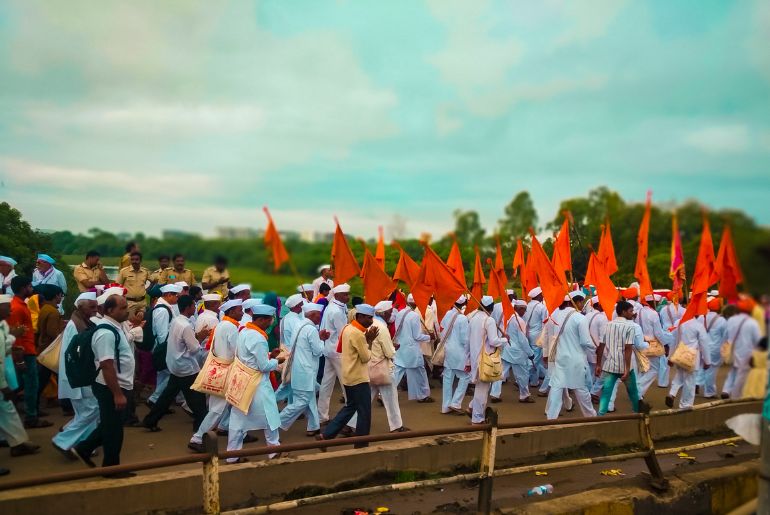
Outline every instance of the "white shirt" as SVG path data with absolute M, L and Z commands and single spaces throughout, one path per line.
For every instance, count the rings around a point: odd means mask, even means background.
M 534 300 L 530 300 L 527 306 L 527 309 L 523 317 L 526 325 L 526 332 L 530 345 L 534 345 L 543 329 L 543 324 L 548 318 L 548 313 L 546 307 L 542 302 Z
M 761 338 L 759 324 L 747 314 L 741 313 L 730 317 L 727 321 L 727 341 L 732 342 L 733 346 L 733 367 L 741 369 L 750 369 L 749 361 L 752 353 L 760 338 Z
M 201 348 L 200 343 L 196 338 L 193 328 L 193 324 L 191 319 L 180 314 L 179 316 L 175 317 L 171 324 L 166 357 L 166 362 L 169 372 L 178 377 L 185 377 L 196 374 L 200 371 L 200 361 L 202 356 L 206 354 L 205 350 Z
M 347 306 L 341 302 L 335 299 L 331 299 L 324 311 L 322 320 L 320 325 L 320 329 L 329 331 L 330 335 L 324 345 L 324 355 L 328 358 L 341 359 L 341 355 L 336 350 L 340 335 L 342 330 L 347 324 Z
M 152 313 L 152 328 L 156 344 L 167 340 L 170 326 L 174 313 L 173 306 L 162 298 L 159 298 L 151 313 Z M 165 306 L 168 310 L 163 308 L 158 306 Z
M 222 321 L 215 327 L 212 347 L 214 355 L 225 360 L 230 360 L 234 358 L 238 339 L 239 327 L 234 323 L 227 321 Z
M 593 310 L 589 314 L 585 315 L 588 323 L 589 334 L 594 344 L 594 349 L 590 349 L 585 352 L 589 363 L 596 364 L 596 349 L 601 342 L 604 341 L 604 336 L 607 328 L 608 322 L 606 315 L 602 312 L 597 310 Z
M 674 327 L 676 323 L 685 313 L 685 308 L 680 305 L 674 305 L 673 303 L 669 303 L 660 310 L 659 316 L 663 329 L 667 331 L 670 327 Z
M 701 369 L 701 359 L 704 364 L 711 366 L 711 362 L 709 350 L 709 344 L 711 340 L 703 324 L 703 318 L 700 316 L 689 320 L 677 328 L 673 335 L 682 343 L 696 352 L 696 369 Z
M 652 308 L 648 306 L 643 306 L 641 311 L 638 315 L 637 320 L 642 329 L 643 334 L 647 338 L 654 338 L 662 345 L 668 345 L 670 346 L 674 344 L 673 336 L 662 328 L 660 318 L 657 312 Z
M 321 284 L 326 283 L 332 288 L 334 287 L 334 283 L 332 279 L 325 279 L 321 276 L 320 276 L 314 280 L 312 284 L 313 288 L 313 299 L 319 294 L 319 289 Z
M 99 322 L 100 325 L 107 324 L 112 326 L 116 329 L 119 336 L 118 349 L 118 363 L 115 363 L 115 369 L 119 386 L 122 390 L 133 390 L 134 373 L 135 363 L 133 350 L 129 344 L 124 331 L 120 323 L 108 316 L 104 316 Z M 92 341 L 92 346 L 95 357 L 95 364 L 98 368 L 102 361 L 111 360 L 115 360 L 116 356 L 115 341 L 114 333 L 106 329 L 98 329 L 94 334 Z M 106 385 L 102 372 L 100 371 L 96 379 L 99 384 Z
M 199 314 L 195 322 L 195 332 L 198 333 L 205 329 L 209 329 L 213 331 L 219 322 L 219 318 L 217 313 L 213 311 L 209 310 L 205 310 Z
M 493 352 L 495 348 L 500 347 L 507 342 L 507 338 L 499 336 L 495 321 L 487 313 L 477 310 L 469 319 L 469 342 L 470 352 L 471 382 L 476 383 L 478 379 L 478 367 L 482 349 L 489 354 Z

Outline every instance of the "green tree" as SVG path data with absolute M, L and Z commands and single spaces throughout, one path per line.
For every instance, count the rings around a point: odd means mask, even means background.
M 499 220 L 499 231 L 501 240 L 509 242 L 521 237 L 527 237 L 529 228 L 532 227 L 537 230 L 538 215 L 528 191 L 520 191 L 505 208 L 503 218 Z
M 464 211 L 458 209 L 454 211 L 455 225 L 454 233 L 460 243 L 466 246 L 481 245 L 484 239 L 485 231 L 481 226 L 479 216 L 477 212 L 472 210 Z

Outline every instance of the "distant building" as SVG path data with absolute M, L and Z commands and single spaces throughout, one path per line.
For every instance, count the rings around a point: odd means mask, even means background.
M 300 233 L 296 231 L 279 231 L 279 235 L 280 235 L 283 241 L 296 241 L 300 240 Z
M 218 239 L 234 240 L 257 239 L 264 237 L 264 230 L 245 227 L 216 227 L 216 235 Z
M 298 237 L 303 241 L 313 243 L 332 242 L 334 237 L 334 233 L 327 232 L 311 231 L 303 231 Z
M 201 235 L 194 233 L 180 230 L 172 229 L 163 229 L 161 234 L 163 239 L 172 239 L 193 238 L 197 238 Z

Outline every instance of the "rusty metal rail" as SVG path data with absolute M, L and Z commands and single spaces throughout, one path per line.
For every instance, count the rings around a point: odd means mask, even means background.
M 656 456 L 726 444 L 741 440 L 735 437 L 656 451 L 650 428 L 650 418 L 678 413 L 690 410 L 661 410 L 646 414 L 639 413 L 498 424 L 496 411 L 488 407 L 485 423 L 469 426 L 353 437 L 274 446 L 261 446 L 232 451 L 219 452 L 216 434 L 211 431 L 204 436 L 205 452 L 123 465 L 96 468 L 1 483 L 0 491 L 105 476 L 122 472 L 154 469 L 196 463 L 203 463 L 203 512 L 207 514 L 219 514 L 219 459 L 319 449 L 324 452 L 331 447 L 376 443 L 455 434 L 482 433 L 479 472 L 411 482 L 376 486 L 339 492 L 234 511 L 229 514 L 264 513 L 285 510 L 351 496 L 397 490 L 406 490 L 434 485 L 442 485 L 472 480 L 479 480 L 478 513 L 489 513 L 491 509 L 492 482 L 494 478 L 525 472 L 640 458 L 644 458 L 649 470 L 653 486 L 665 490 L 666 484 Z M 536 428 L 583 424 L 598 424 L 638 420 L 641 451 L 494 470 L 498 432 L 502 430 Z M 760 399 L 743 399 L 739 400 L 720 400 L 693 406 L 692 410 L 704 410 L 726 405 L 753 403 Z

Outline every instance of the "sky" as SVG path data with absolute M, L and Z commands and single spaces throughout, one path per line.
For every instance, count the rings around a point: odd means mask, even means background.
M 35 228 L 81 232 L 91 228 L 153 234 L 172 228 L 212 235 L 216 226 L 265 227 L 262 205 L 269 206 L 279 230 L 332 231 L 336 214 L 345 232 L 374 238 L 378 224 L 413 237 L 425 232 L 440 236 L 452 229 L 454 209 L 476 210 L 490 232 L 517 191 L 530 191 L 542 223 L 555 217 L 559 202 L 605 184 L 629 201 L 642 201 L 650 188 L 656 200 L 680 202 L 693 197 L 715 208 L 738 207 L 765 225 L 770 224 L 770 2 L 706 0 L 468 1 L 439 0 L 235 1 L 142 0 L 129 2 L 6 0 L 0 3 L 0 200 L 9 201 Z

